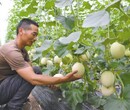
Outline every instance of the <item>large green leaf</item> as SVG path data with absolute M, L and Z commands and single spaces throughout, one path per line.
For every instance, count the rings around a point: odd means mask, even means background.
M 57 19 L 56 20 L 60 21 L 61 24 L 67 29 L 72 30 L 74 27 L 74 17 L 72 16 L 65 17 L 63 16 L 59 16 L 55 18 Z
M 52 40 L 45 40 L 41 46 L 41 47 L 36 48 L 36 52 L 33 57 L 33 60 L 35 60 L 41 57 L 42 57 L 42 53 L 45 51 L 46 52 L 52 45 Z
M 129 106 L 127 102 L 127 100 L 120 98 L 114 97 L 116 96 L 110 96 L 112 97 L 108 97 L 104 106 L 103 105 L 104 110 L 130 110 L 128 108 Z
M 130 30 L 128 30 L 124 29 L 122 32 L 118 32 L 118 39 L 121 41 L 125 41 L 129 40 L 130 36 Z
M 120 6 L 120 4 L 121 0 L 115 0 L 115 1 L 106 6 L 106 10 L 110 10 L 110 8 L 119 8 Z
M 128 101 L 130 101 L 130 84 L 127 84 L 124 89 L 123 92 L 123 98 L 127 100 Z
M 54 21 L 50 21 L 52 22 L 41 22 L 44 23 L 48 26 L 53 26 L 57 23 Z
M 101 98 L 98 96 L 91 96 L 88 101 L 92 106 L 93 104 L 96 108 L 100 107 L 100 106 L 105 104 L 106 100 L 102 98 Z
M 27 7 L 27 12 L 28 14 L 35 13 L 37 9 L 36 6 L 37 6 L 37 2 L 33 0 L 33 2 L 30 2 L 32 3 L 28 6 L 30 7 Z
M 72 0 L 56 0 L 55 5 L 57 8 L 62 8 L 68 6 L 70 6 L 72 4 Z
M 110 21 L 109 13 L 107 11 L 103 10 L 89 14 L 85 20 L 84 21 L 82 27 L 88 28 L 89 27 L 98 27 L 108 25 Z
M 38 58 L 42 57 L 42 53 L 40 53 L 36 52 L 33 56 L 33 61 L 37 60 Z
M 67 49 L 67 45 L 61 44 L 58 39 L 56 42 L 55 40 L 54 47 L 55 53 L 59 56 L 65 56 L 66 54 L 67 53 L 68 53 Z
M 61 43 L 66 45 L 72 42 L 77 42 L 79 40 L 81 33 L 82 32 L 75 32 L 71 33 L 68 37 L 63 37 L 59 38 L 60 43 Z
M 77 49 L 74 53 L 75 54 L 81 54 L 85 51 L 86 51 L 87 48 L 85 47 L 81 47 Z
M 128 110 L 126 106 L 126 101 L 122 99 L 118 99 L 114 98 L 116 99 L 112 98 L 110 99 L 108 99 L 106 104 L 104 106 L 104 110 Z
M 26 4 L 25 6 L 21 7 L 22 8 L 18 11 L 26 11 L 26 9 L 30 6 L 31 2 L 30 4 Z
M 81 91 L 81 90 L 77 88 L 78 89 L 74 88 L 72 89 L 70 90 L 72 91 L 68 91 L 67 90 L 66 95 L 69 96 L 67 99 L 70 103 L 73 109 L 74 110 L 76 110 L 76 106 L 77 104 L 82 102 L 83 100 L 83 91 Z
M 28 15 L 36 12 L 37 8 L 36 9 L 37 3 L 37 2 L 33 0 L 29 1 L 27 1 L 21 2 L 21 6 L 22 5 L 20 9 L 19 11 L 18 9 L 20 16 L 28 16 Z
M 104 106 L 104 110 L 129 110 L 130 106 L 130 85 L 129 85 L 125 86 L 125 87 L 123 91 L 123 97 L 119 98 L 118 98 L 114 96 L 109 97 L 107 100 L 106 104 Z
M 124 85 L 129 84 L 130 84 L 130 72 L 122 74 L 120 76 L 124 84 Z
M 53 8 L 54 6 L 54 0 L 48 0 L 50 1 L 47 0 L 47 1 L 44 8 L 49 9 Z
M 42 47 L 37 48 L 36 50 L 37 52 L 41 52 L 41 53 L 51 47 L 52 43 L 52 40 L 45 40 L 41 46 Z
M 84 0 L 83 5 L 86 9 L 90 9 L 91 7 L 90 3 L 85 1 Z
M 105 41 L 101 42 L 105 45 L 112 44 L 115 40 L 116 42 L 117 38 L 107 38 L 103 40 Z

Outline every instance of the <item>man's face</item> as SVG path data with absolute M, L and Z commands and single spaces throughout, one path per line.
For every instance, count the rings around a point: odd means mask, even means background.
M 25 46 L 31 46 L 37 39 L 38 31 L 38 27 L 32 24 L 31 24 L 29 28 L 24 30 L 23 28 L 22 32 L 23 32 L 22 40 Z

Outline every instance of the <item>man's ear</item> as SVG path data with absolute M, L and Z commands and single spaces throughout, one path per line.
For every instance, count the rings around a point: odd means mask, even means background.
M 18 31 L 21 36 L 23 33 L 23 28 L 19 28 L 19 29 Z

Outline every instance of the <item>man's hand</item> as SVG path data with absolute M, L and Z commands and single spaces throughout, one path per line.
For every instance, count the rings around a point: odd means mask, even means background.
M 66 75 L 61 77 L 62 78 L 62 82 L 60 83 L 67 82 L 68 82 L 80 79 L 82 77 L 75 75 L 78 71 L 74 71 L 72 72 L 71 72 L 67 74 Z M 55 85 L 48 85 L 49 88 L 55 90 L 59 89 L 59 87 Z
M 77 80 L 81 78 L 81 76 L 76 76 L 75 74 L 79 71 L 75 71 L 71 72 L 67 74 L 63 77 L 66 83 L 67 82 Z

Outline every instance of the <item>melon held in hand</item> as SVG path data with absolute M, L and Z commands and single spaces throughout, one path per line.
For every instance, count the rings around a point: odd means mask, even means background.
M 83 64 L 78 62 L 76 62 L 72 67 L 72 71 L 77 71 L 75 70 L 79 71 L 74 75 L 78 77 L 81 76 L 82 77 L 85 72 L 85 68 Z

